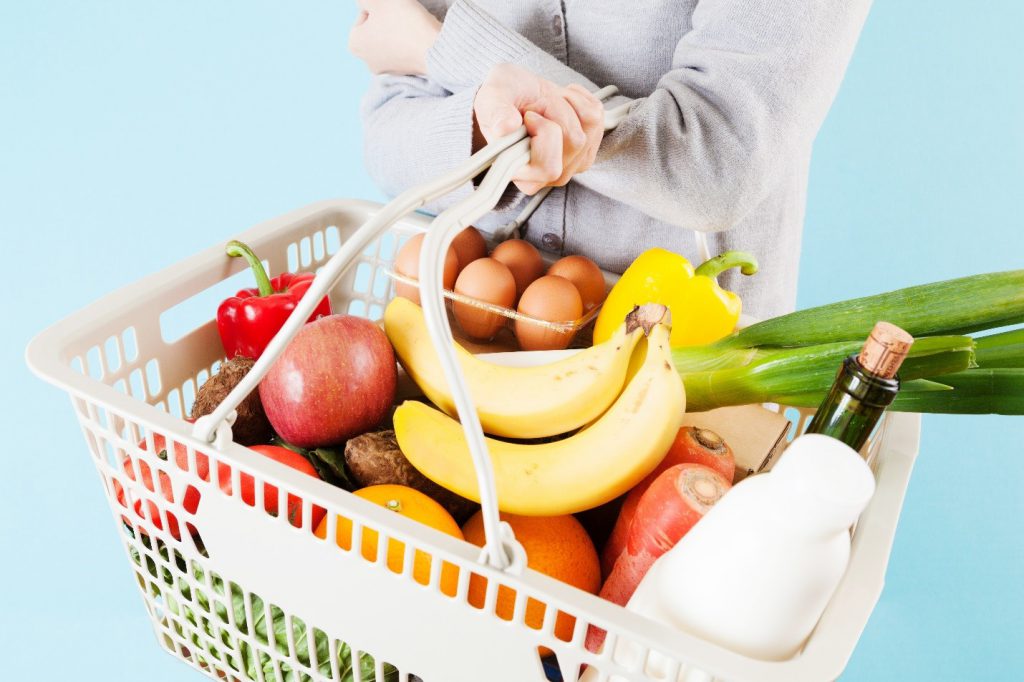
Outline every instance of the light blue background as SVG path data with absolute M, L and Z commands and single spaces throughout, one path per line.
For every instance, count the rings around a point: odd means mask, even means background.
M 198 676 L 160 651 L 152 635 L 66 397 L 28 375 L 21 356 L 30 335 L 100 296 L 274 215 L 318 199 L 336 196 L 381 197 L 362 172 L 357 103 L 368 77 L 343 47 L 354 8 L 350 2 L 184 1 L 3 2 L 0 6 L 0 230 L 4 269 L 1 408 L 5 429 L 4 461 L 0 474 L 0 647 L 4 679 L 189 680 Z M 1022 267 L 1021 189 L 1024 184 L 1024 57 L 1020 55 L 1024 4 L 1011 0 L 971 5 L 945 0 L 928 3 L 882 2 L 872 12 L 837 101 L 815 148 L 801 276 L 801 306 L 974 272 Z M 886 589 L 843 680 L 1021 680 L 1024 664 L 1024 542 L 1019 527 L 1024 514 L 1024 419 L 989 417 L 925 417 L 922 448 L 893 551 Z

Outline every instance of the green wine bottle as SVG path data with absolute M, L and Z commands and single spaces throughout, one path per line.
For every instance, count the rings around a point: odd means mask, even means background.
M 886 322 L 878 322 L 859 354 L 849 356 L 844 361 L 828 394 L 819 407 L 805 432 L 828 435 L 841 441 L 858 451 L 862 448 L 886 409 L 894 400 L 899 390 L 900 384 L 897 373 L 913 342 L 913 337 L 898 327 Z

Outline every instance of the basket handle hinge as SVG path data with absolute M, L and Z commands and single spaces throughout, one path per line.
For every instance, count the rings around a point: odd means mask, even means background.
M 515 539 L 513 528 L 506 522 L 502 521 L 499 525 L 499 536 L 495 542 L 487 542 L 482 549 L 478 558 L 479 563 L 501 569 L 513 575 L 521 575 L 527 564 L 527 558 L 525 549 L 519 541 Z M 495 555 L 495 551 L 500 552 L 500 556 Z
M 202 441 L 212 443 L 218 450 L 223 451 L 233 440 L 232 429 L 238 415 L 237 410 L 232 409 L 223 420 L 215 421 L 212 413 L 198 418 L 195 423 L 193 433 L 195 435 L 208 432 L 212 433 L 212 437 L 200 437 Z

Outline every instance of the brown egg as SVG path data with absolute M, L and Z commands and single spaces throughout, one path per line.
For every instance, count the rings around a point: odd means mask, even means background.
M 519 301 L 518 313 L 550 322 L 569 322 L 578 320 L 582 314 L 582 300 L 576 287 L 568 279 L 550 274 L 539 278 L 529 285 Z M 527 320 L 520 320 L 515 322 L 515 331 L 520 347 L 524 350 L 550 350 L 567 348 L 574 334 L 549 328 Z
M 514 304 L 516 290 L 514 277 L 509 269 L 502 263 L 491 258 L 480 258 L 469 263 L 461 272 L 455 284 L 455 292 L 474 299 L 506 308 Z M 453 305 L 453 313 L 463 331 L 471 338 L 481 340 L 490 340 L 499 332 L 509 318 L 469 303 L 455 301 Z
M 487 256 L 487 246 L 485 240 L 478 230 L 473 227 L 468 227 L 454 237 L 451 246 L 455 251 L 458 258 L 460 270 L 465 267 L 470 263 L 476 260 Z
M 425 235 L 421 233 L 409 239 L 399 251 L 395 259 L 394 268 L 397 273 L 413 279 L 418 279 L 420 252 Z M 449 248 L 445 260 L 443 275 L 443 285 L 445 289 L 452 290 L 458 274 L 458 257 L 453 249 Z M 395 280 L 397 296 L 404 297 L 420 305 L 419 287 Z
M 605 280 L 600 268 L 591 259 L 578 255 L 571 255 L 554 262 L 548 270 L 547 274 L 563 277 L 573 283 L 579 292 L 582 300 L 584 314 L 589 312 L 604 301 L 606 294 Z
M 532 282 L 543 275 L 545 267 L 539 251 L 531 244 L 524 240 L 512 239 L 499 244 L 492 253 L 491 257 L 503 263 L 511 270 L 516 282 L 517 300 Z

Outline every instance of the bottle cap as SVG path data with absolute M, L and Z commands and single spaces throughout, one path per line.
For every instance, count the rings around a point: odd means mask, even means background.
M 914 341 L 913 337 L 907 332 L 893 324 L 879 320 L 873 328 L 858 357 L 858 363 L 868 372 L 877 376 L 888 379 L 895 377 L 909 350 Z

